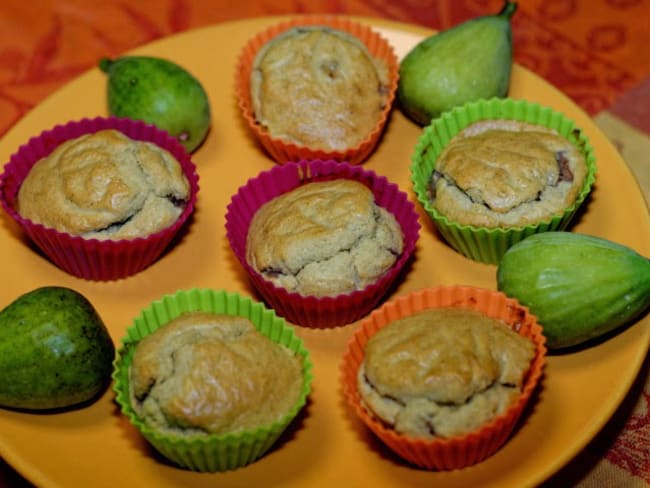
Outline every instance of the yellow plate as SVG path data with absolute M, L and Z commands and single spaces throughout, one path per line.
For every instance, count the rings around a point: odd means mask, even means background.
M 199 474 L 178 469 L 161 460 L 119 412 L 110 389 L 90 407 L 53 415 L 21 413 L 0 409 L 0 455 L 38 486 L 121 486 L 127 479 L 130 486 L 281 486 L 285 487 L 350 486 L 515 486 L 535 485 L 554 473 L 583 448 L 612 415 L 630 387 L 647 352 L 650 334 L 649 319 L 645 318 L 604 343 L 578 353 L 550 357 L 543 387 L 521 426 L 503 449 L 480 465 L 454 472 L 426 472 L 409 467 L 384 448 L 346 408 L 339 386 L 340 357 L 355 325 L 332 330 L 298 330 L 313 354 L 315 379 L 310 404 L 272 451 L 251 466 L 229 473 Z M 195 287 L 222 288 L 254 296 L 254 292 L 224 237 L 224 213 L 231 196 L 248 178 L 273 165 L 248 134 L 233 99 L 234 65 L 240 49 L 250 37 L 280 18 L 259 18 L 211 26 L 167 38 L 138 49 L 136 53 L 166 57 L 191 70 L 206 87 L 212 104 L 213 126 L 206 143 L 194 156 L 202 179 L 196 215 L 187 235 L 156 264 L 135 277 L 112 283 L 86 282 L 64 274 L 37 252 L 6 217 L 0 224 L 0 302 L 4 307 L 20 294 L 42 285 L 70 286 L 87 296 L 103 317 L 116 344 L 141 308 L 168 292 Z M 586 211 L 573 230 L 609 238 L 650 256 L 650 228 L 647 210 L 640 189 L 620 156 L 587 115 L 556 89 L 525 69 L 514 66 L 511 95 L 552 106 L 575 120 L 593 141 L 599 165 L 598 180 Z M 0 161 L 4 161 L 29 137 L 56 124 L 85 116 L 105 115 L 105 76 L 95 68 L 67 85 L 18 122 L 0 143 Z M 495 266 L 474 263 L 451 250 L 438 236 L 419 208 L 424 223 L 413 266 L 393 295 L 429 286 L 460 283 L 495 288 Z M 421 129 L 395 110 L 381 145 L 365 165 L 396 182 L 413 197 L 409 180 L 410 157 Z M 360 18 L 387 35 L 401 56 L 430 31 L 402 24 Z

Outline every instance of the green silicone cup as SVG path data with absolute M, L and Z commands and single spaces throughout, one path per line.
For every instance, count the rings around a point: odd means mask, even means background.
M 308 352 L 300 338 L 296 336 L 294 329 L 272 311 L 260 303 L 239 295 L 221 290 L 203 289 L 191 289 L 162 297 L 143 310 L 127 331 L 114 363 L 113 379 L 117 402 L 122 412 L 155 449 L 178 466 L 195 471 L 211 472 L 232 470 L 250 464 L 264 455 L 305 405 L 311 390 L 313 365 Z M 130 400 L 128 374 L 135 347 L 140 340 L 181 314 L 192 311 L 201 311 L 241 316 L 249 318 L 259 331 L 275 342 L 283 345 L 302 357 L 304 379 L 302 392 L 293 408 L 281 419 L 270 425 L 239 433 L 219 435 L 177 436 L 159 432 L 145 424 L 134 411 Z
M 458 252 L 475 261 L 491 264 L 497 264 L 507 249 L 530 235 L 542 232 L 566 229 L 576 213 L 591 191 L 596 178 L 596 161 L 593 148 L 584 132 L 571 120 L 561 113 L 533 102 L 504 98 L 493 98 L 469 103 L 446 112 L 442 114 L 423 129 L 416 145 L 411 164 L 411 178 L 417 198 L 445 240 Z M 456 134 L 469 125 L 477 121 L 487 119 L 501 119 L 522 121 L 554 129 L 573 144 L 583 153 L 588 167 L 585 181 L 574 203 L 561 214 L 557 214 L 550 219 L 533 225 L 504 228 L 492 228 L 463 225 L 450 220 L 440 213 L 432 206 L 428 192 L 428 186 L 438 158 L 444 148 Z

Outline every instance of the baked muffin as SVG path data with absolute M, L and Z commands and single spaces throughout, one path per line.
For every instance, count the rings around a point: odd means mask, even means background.
M 135 412 L 152 428 L 182 436 L 234 433 L 272 424 L 286 415 L 297 402 L 303 387 L 302 365 L 299 357 L 287 348 L 272 341 L 257 330 L 250 320 L 244 317 L 198 312 L 181 315 L 144 338 L 137 345 L 129 372 L 131 400 Z
M 0 178 L 0 203 L 8 214 L 51 262 L 67 273 L 86 280 L 107 281 L 125 278 L 142 271 L 160 258 L 193 214 L 199 188 L 197 170 L 189 155 L 174 137 L 154 126 L 134 119 L 111 117 L 97 117 L 71 121 L 57 125 L 31 138 L 15 151 Z
M 341 326 L 358 320 L 375 307 L 401 275 L 415 250 L 420 228 L 418 215 L 407 194 L 388 179 L 358 165 L 332 160 L 303 160 L 274 166 L 250 179 L 236 191 L 227 207 L 225 219 L 226 233 L 231 248 L 256 290 L 277 314 L 294 324 L 321 328 Z M 318 293 L 327 295 L 302 294 L 294 290 L 303 286 L 303 281 L 306 286 L 302 293 Z M 296 191 L 292 196 L 284 196 Z
M 403 250 L 403 236 L 399 224 L 390 212 L 376 204 L 372 191 L 360 182 L 348 179 L 337 179 L 329 181 L 311 182 L 300 186 L 269 201 L 258 210 L 251 221 L 246 242 L 246 259 L 253 268 L 277 286 L 296 293 L 320 297 L 341 295 L 362 289 L 373 283 L 393 266 Z
M 426 469 L 447 470 L 459 469 L 476 464 L 495 454 L 507 441 L 533 398 L 533 393 L 542 379 L 547 349 L 542 328 L 527 308 L 501 292 L 479 287 L 457 285 L 428 288 L 411 292 L 383 303 L 362 320 L 348 343 L 342 362 L 342 388 L 349 405 L 364 424 L 395 453 L 410 463 Z
M 570 119 L 560 112 L 533 102 L 506 98 L 473 101 L 443 113 L 424 129 L 417 142 L 411 163 L 411 177 L 417 198 L 443 238 L 454 249 L 470 259 L 496 265 L 509 247 L 534 233 L 567 229 L 590 194 L 596 178 L 596 161 L 593 148 L 584 132 Z
M 378 144 L 389 117 L 396 93 L 399 74 L 399 62 L 392 46 L 384 37 L 369 27 L 342 16 L 316 15 L 298 16 L 271 26 L 255 35 L 243 46 L 235 72 L 235 92 L 242 115 L 251 132 L 273 160 L 280 164 L 302 160 L 334 160 L 351 164 L 359 164 L 366 160 Z
M 457 308 L 438 308 L 424 311 L 395 321 L 375 334 L 366 345 L 365 358 L 358 372 L 358 387 L 363 403 L 377 416 L 398 432 L 411 437 L 450 437 L 471 432 L 505 411 L 521 393 L 522 384 L 535 352 L 535 344 L 510 329 L 505 323 L 474 310 Z
M 550 219 L 554 215 L 561 213 L 575 202 L 586 178 L 587 166 L 584 156 L 576 146 L 553 130 L 542 126 L 514 120 L 486 120 L 476 122 L 464 129 L 451 140 L 438 158 L 431 182 L 431 198 L 433 207 L 448 218 L 462 225 L 490 227 L 506 227 L 527 225 Z
M 253 108 L 257 122 L 267 129 L 273 137 L 285 139 L 299 145 L 326 150 L 343 150 L 358 145 L 373 129 L 381 117 L 383 109 L 388 101 L 388 68 L 383 61 L 372 56 L 365 45 L 357 38 L 347 32 L 325 26 L 299 26 L 288 30 L 267 42 L 258 52 L 253 63 L 250 87 Z
M 113 375 L 113 387 L 120 410 L 157 452 L 178 466 L 196 471 L 210 472 L 231 470 L 245 466 L 264 456 L 305 406 L 311 390 L 313 363 L 302 339 L 296 335 L 295 330 L 262 303 L 240 294 L 223 290 L 192 288 L 161 297 L 144 308 L 126 331 L 117 352 Z
M 179 218 L 189 197 L 190 186 L 179 163 L 167 150 L 150 142 L 134 140 L 114 129 L 105 129 L 65 141 L 51 153 L 34 164 L 18 190 L 17 209 L 21 216 L 34 222 L 72 235 L 101 240 L 108 239 L 116 240 L 144 237 L 168 227 Z

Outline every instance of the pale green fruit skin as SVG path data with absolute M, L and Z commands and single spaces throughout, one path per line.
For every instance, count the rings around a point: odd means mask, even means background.
M 170 61 L 160 58 L 141 56 L 124 56 L 114 60 L 102 59 L 98 66 L 108 75 L 107 84 L 107 101 L 110 114 L 117 117 L 124 117 L 143 121 L 157 126 L 179 140 L 188 153 L 195 151 L 207 135 L 211 122 L 210 106 L 208 97 L 201 83 L 192 75 L 182 67 Z
M 109 384 L 115 352 L 114 344 L 102 320 L 92 305 L 84 296 L 69 288 L 49 286 L 35 289 L 18 297 L 0 312 L 0 407 L 34 410 L 42 410 L 68 407 L 92 400 Z
M 512 37 L 510 18 L 516 9 L 516 4 L 508 2 L 500 14 L 474 18 L 425 39 L 416 45 L 401 61 L 397 94 L 399 104 L 403 112 L 420 125 L 425 125 L 445 111 L 468 102 L 480 99 L 506 96 L 509 90 L 512 61 Z
M 647 310 L 650 300 L 650 261 L 628 247 L 601 238 L 565 231 L 556 231 L 533 235 L 514 245 L 506 251 L 497 268 L 497 283 L 499 290 L 528 306 L 543 328 L 549 349 L 559 349 L 579 345 L 628 324 Z

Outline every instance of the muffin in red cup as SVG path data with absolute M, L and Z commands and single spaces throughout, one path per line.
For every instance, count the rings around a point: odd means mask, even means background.
M 199 187 L 195 165 L 181 145 L 164 131 L 139 121 L 112 117 L 97 117 L 58 125 L 32 138 L 12 155 L 0 178 L 0 202 L 8 214 L 55 265 L 70 274 L 87 280 L 106 281 L 124 278 L 142 271 L 159 258 L 193 212 Z
M 342 388 L 349 405 L 367 427 L 401 458 L 419 467 L 435 470 L 461 469 L 478 463 L 495 454 L 510 438 L 543 375 L 546 355 L 545 338 L 535 316 L 524 306 L 500 292 L 469 286 L 441 286 L 414 292 L 385 303 L 363 320 L 349 343 L 342 362 Z
M 367 26 L 343 17 L 327 15 L 308 15 L 296 17 L 272 26 L 250 39 L 241 52 L 236 70 L 235 91 L 242 114 L 250 130 L 262 146 L 278 164 L 305 159 L 335 160 L 357 165 L 367 159 L 378 143 L 385 127 L 394 101 L 398 78 L 399 64 L 393 49 L 387 40 Z
M 359 166 L 336 161 L 304 160 L 275 167 L 248 180 L 232 198 L 226 212 L 226 230 L 231 247 L 258 292 L 278 314 L 294 324 L 318 328 L 342 326 L 363 317 L 379 302 L 404 269 L 414 251 L 420 227 L 414 205 L 399 187 L 385 178 Z M 267 214 L 267 220 L 256 227 L 252 227 L 258 216 Z M 285 207 L 268 213 L 280 201 Z M 400 242 L 391 232 L 396 226 Z M 270 250 L 266 244 L 276 242 L 277 246 Z

